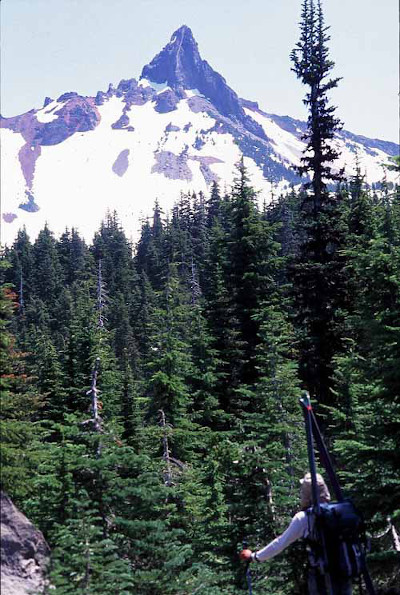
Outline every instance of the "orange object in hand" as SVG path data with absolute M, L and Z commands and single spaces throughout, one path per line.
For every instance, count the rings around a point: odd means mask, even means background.
M 252 551 L 248 549 L 244 549 L 240 552 L 239 556 L 241 560 L 247 561 L 251 561 Z

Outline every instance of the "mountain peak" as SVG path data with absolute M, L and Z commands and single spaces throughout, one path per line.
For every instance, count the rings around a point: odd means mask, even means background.
M 170 41 L 163 49 L 150 63 L 144 67 L 142 72 L 141 77 L 156 83 L 162 83 L 166 82 L 172 88 L 193 88 L 193 81 L 198 70 L 201 69 L 202 61 L 198 50 L 198 46 L 193 36 L 191 29 L 187 26 L 183 25 L 175 31 L 171 37 Z
M 169 42 L 160 53 L 156 55 L 150 63 L 143 68 L 141 77 L 155 83 L 166 83 L 172 90 L 196 89 L 205 97 L 224 115 L 240 119 L 245 116 L 237 95 L 227 84 L 225 80 L 220 74 L 213 70 L 207 62 L 201 58 L 196 41 L 189 26 L 183 25 L 174 32 Z
M 193 42 L 197 45 L 193 36 L 193 34 L 190 28 L 186 25 L 183 25 L 177 29 L 173 34 L 171 37 L 170 43 L 174 43 L 177 39 L 181 41 L 185 38 L 192 42 Z

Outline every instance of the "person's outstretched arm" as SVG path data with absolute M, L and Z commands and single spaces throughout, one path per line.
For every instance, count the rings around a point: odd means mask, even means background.
M 288 528 L 279 536 L 262 549 L 252 554 L 251 559 L 261 562 L 272 558 L 283 551 L 285 549 L 291 544 L 304 536 L 307 528 L 307 516 L 305 512 L 298 512 L 293 518 Z

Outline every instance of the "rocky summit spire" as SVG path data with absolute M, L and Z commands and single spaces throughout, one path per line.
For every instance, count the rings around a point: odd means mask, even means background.
M 170 41 L 163 49 L 150 63 L 143 68 L 141 77 L 156 83 L 166 83 L 173 89 L 196 89 L 214 104 L 221 113 L 230 117 L 242 118 L 244 114 L 237 95 L 226 83 L 225 79 L 215 71 L 211 67 L 199 54 L 198 45 L 193 36 L 191 29 L 184 24 L 173 33 Z
M 193 84 L 196 78 L 197 71 L 201 69 L 202 63 L 197 44 L 189 27 L 184 25 L 174 32 L 169 43 L 164 48 L 150 63 L 143 68 L 141 78 L 146 78 L 154 82 L 159 83 L 167 82 L 172 88 L 181 87 L 188 89 L 194 88 Z

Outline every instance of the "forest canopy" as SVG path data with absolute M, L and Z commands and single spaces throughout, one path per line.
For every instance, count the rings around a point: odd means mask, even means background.
M 354 175 L 346 180 L 331 166 L 338 155 L 329 143 L 340 125 L 326 96 L 339 82 L 329 78 L 333 65 L 328 56 L 327 35 L 320 3 L 304 0 L 300 41 L 291 55 L 294 72 L 308 90 L 305 101 L 309 111 L 306 139 L 309 145 L 298 171 L 307 176 L 305 184 L 261 203 L 241 161 L 233 188 L 223 193 L 215 181 L 209 193 L 182 194 L 167 216 L 156 201 L 152 217 L 143 221 L 139 241 L 130 243 L 115 213 L 108 213 L 89 246 L 74 228 L 56 238 L 47 225 L 33 242 L 22 228 L 12 246 L 5 249 L 1 263 L 0 323 L 2 487 L 44 534 L 52 549 L 51 582 L 55 595 L 135 593 L 154 595 L 176 594 L 237 595 L 246 589 L 245 571 L 237 556 L 245 539 L 256 550 L 281 532 L 299 505 L 299 480 L 308 468 L 305 433 L 299 399 L 302 389 L 308 390 L 345 492 L 354 499 L 367 521 L 372 540 L 371 571 L 378 585 L 390 588 L 399 580 L 398 555 L 386 531 L 387 517 L 400 526 L 400 188 L 383 179 L 378 189 L 368 187 L 355 159 Z M 254 570 L 257 593 L 301 594 L 305 555 L 297 548 Z M 385 166 L 398 169 L 398 160 Z

